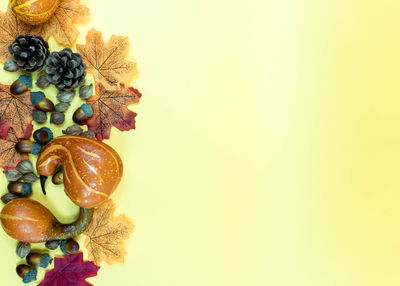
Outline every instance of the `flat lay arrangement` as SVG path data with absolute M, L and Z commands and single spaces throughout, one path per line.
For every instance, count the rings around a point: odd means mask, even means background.
M 124 262 L 125 254 L 124 241 L 130 237 L 134 228 L 133 221 L 122 214 L 115 215 L 118 203 L 112 200 L 112 194 L 118 191 L 118 186 L 124 173 L 124 159 L 107 142 L 111 135 L 112 126 L 123 131 L 134 130 L 136 113 L 127 108 L 132 104 L 138 104 L 142 95 L 136 88 L 130 86 L 130 82 L 138 73 L 136 63 L 127 59 L 129 44 L 128 37 L 113 35 L 106 41 L 100 31 L 92 29 L 86 34 L 86 43 L 77 43 L 79 32 L 75 25 L 88 20 L 89 8 L 81 4 L 79 0 L 10 0 L 7 12 L 0 12 L 0 61 L 5 71 L 13 76 L 14 81 L 6 82 L 0 79 L 0 164 L 8 181 L 7 191 L 1 197 L 3 204 L 0 215 L 1 224 L 5 233 L 16 240 L 15 249 L 9 249 L 22 260 L 16 267 L 16 273 L 24 283 L 38 283 L 35 285 L 91 285 L 84 279 L 97 275 L 102 263 Z M 74 222 L 62 223 L 46 206 L 30 197 L 35 191 L 46 197 L 51 185 L 63 185 L 66 197 L 81 210 Z M 64 48 L 55 50 L 49 43 L 50 38 Z M 46 271 L 42 281 L 37 280 L 40 267 Z M 44 244 L 46 251 L 37 251 L 35 245 Z M 64 255 L 54 255 L 56 250 L 61 250 Z M 83 248 L 87 253 L 87 260 L 82 252 Z M 66 122 L 72 123 L 64 128 Z M 83 242 L 79 243 L 79 236 Z

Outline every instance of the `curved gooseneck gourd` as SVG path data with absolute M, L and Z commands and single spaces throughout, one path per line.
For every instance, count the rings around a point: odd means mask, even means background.
M 109 146 L 96 140 L 80 136 L 65 135 L 55 138 L 49 143 L 39 155 L 36 166 L 39 174 L 46 177 L 52 175 L 60 164 L 62 165 L 65 190 L 66 193 L 75 204 L 83 208 L 94 208 L 98 206 L 108 199 L 119 183 L 121 179 L 123 171 L 122 161 L 117 152 Z
M 0 213 L 0 217 L 3 228 L 8 235 L 19 241 L 30 243 L 36 243 L 54 240 L 61 240 L 74 237 L 82 233 L 90 222 L 93 213 L 93 209 L 80 209 L 80 213 L 79 217 L 74 223 L 68 224 L 61 224 L 48 209 L 38 202 L 27 198 L 19 198 L 21 199 L 16 199 L 6 204 Z

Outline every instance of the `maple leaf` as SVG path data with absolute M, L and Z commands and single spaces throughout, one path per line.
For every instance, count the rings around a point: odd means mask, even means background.
M 126 88 L 121 84 L 119 90 L 107 90 L 102 83 L 96 83 L 95 91 L 95 95 L 86 100 L 86 103 L 93 107 L 93 115 L 86 123 L 89 131 L 95 131 L 97 140 L 109 139 L 110 135 L 111 126 L 116 126 L 119 130 L 124 131 L 130 130 L 135 128 L 135 120 L 136 114 L 127 108 L 128 105 L 134 103 L 138 103 L 141 96 L 140 92 L 132 87 Z
M 136 64 L 125 59 L 129 51 L 129 42 L 127 37 L 112 35 L 108 42 L 105 45 L 103 38 L 102 33 L 93 29 L 88 32 L 86 39 L 86 45 L 81 45 L 77 44 L 77 51 L 81 54 L 86 66 L 87 73 L 92 73 L 96 82 L 102 82 L 107 86 L 114 86 L 120 83 L 129 83 L 132 78 L 138 73 L 136 66 Z
M 84 21 L 90 16 L 89 9 L 84 5 L 80 4 L 80 0 L 60 0 L 59 6 L 53 15 L 49 20 L 42 24 L 34 26 L 33 33 L 40 35 L 47 41 L 52 34 L 56 42 L 64 46 L 73 46 L 79 34 L 78 29 L 74 25 L 75 23 Z
M 54 258 L 54 269 L 46 272 L 44 279 L 38 286 L 88 286 L 93 284 L 88 283 L 85 279 L 91 277 L 96 276 L 98 271 L 100 267 L 88 261 L 84 262 L 82 253 L 78 253 L 76 254 L 72 254 L 65 256 L 62 258 Z
M 8 6 L 6 13 L 0 12 L 0 62 L 5 63 L 11 56 L 8 50 L 8 46 L 14 41 L 17 36 L 29 33 L 39 35 L 41 35 L 46 41 L 53 35 L 57 43 L 58 43 L 64 46 L 73 46 L 79 34 L 79 32 L 73 24 L 86 20 L 89 15 L 89 9 L 85 6 L 79 3 L 81 0 L 60 0 L 59 6 L 51 18 L 45 23 L 33 26 L 29 25 L 18 19 Z
M 85 241 L 85 245 L 88 251 L 89 256 L 89 260 L 94 262 L 95 264 L 100 265 L 104 261 L 109 264 L 112 264 L 116 262 L 124 262 L 124 258 L 126 252 L 123 246 L 123 240 L 129 238 L 135 227 L 125 215 L 120 215 L 114 218 L 113 216 L 115 209 L 115 205 L 112 200 L 108 200 L 99 207 L 95 209 L 92 220 L 88 227 L 84 233 L 87 237 Z
M 15 168 L 17 164 L 21 161 L 29 159 L 27 154 L 21 154 L 17 152 L 15 148 L 15 144 L 19 142 L 19 138 L 16 136 L 15 131 L 11 128 L 10 128 L 6 139 L 0 139 L 0 166 L 4 168 L 5 172 L 9 169 Z
M 31 32 L 33 28 L 32 26 L 26 24 L 17 18 L 8 7 L 6 14 L 0 11 L 0 62 L 5 63 L 11 56 L 8 50 L 8 46 L 14 41 L 16 37 L 20 35 L 24 35 Z
M 30 100 L 29 91 L 23 93 L 19 95 L 13 95 L 10 91 L 10 86 L 0 84 L 0 138 L 6 139 L 8 132 L 11 127 L 14 129 L 15 133 L 18 138 L 22 138 L 29 137 L 32 130 L 32 111 L 35 109 Z

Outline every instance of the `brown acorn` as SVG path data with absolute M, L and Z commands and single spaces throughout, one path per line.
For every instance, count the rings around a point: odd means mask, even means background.
M 53 139 L 53 135 L 52 131 L 48 128 L 46 127 L 42 127 L 34 132 L 33 135 L 33 139 L 38 143 L 42 145 L 46 145 L 48 143 Z
M 18 275 L 22 278 L 24 283 L 29 283 L 35 281 L 37 278 L 37 270 L 28 265 L 22 264 L 20 265 L 18 265 L 16 269 Z
M 19 79 L 18 79 L 14 81 L 10 87 L 10 92 L 15 95 L 18 95 L 23 93 L 28 90 L 28 86 L 26 84 L 22 84 Z
M 16 269 L 18 275 L 22 278 L 33 268 L 28 265 L 22 264 L 20 265 L 18 265 Z
M 83 104 L 74 112 L 73 117 L 73 121 L 79 124 L 82 124 L 88 120 L 93 114 L 93 110 L 91 105 L 85 104 Z
M 32 151 L 33 143 L 32 141 L 28 140 L 22 140 L 16 144 L 15 147 L 15 148 L 17 152 L 22 154 L 26 153 L 30 153 Z
M 80 247 L 79 246 L 79 245 L 75 240 L 71 238 L 71 239 L 61 241 L 60 248 L 64 254 L 68 255 L 69 254 L 74 254 L 78 252 Z
M 42 253 L 34 253 L 32 252 L 27 255 L 26 260 L 30 265 L 43 268 L 47 268 L 48 266 L 52 261 L 52 260 L 49 254 L 45 253 L 41 254 Z
M 53 174 L 52 179 L 53 184 L 58 185 L 63 184 L 63 174 L 62 169 L 61 169 L 57 171 Z
M 16 182 L 11 182 L 8 184 L 8 188 L 9 192 L 16 195 L 29 196 L 32 192 L 32 188 L 31 184 L 25 183 L 23 183 L 19 181 L 14 181 Z
M 39 103 L 35 105 L 36 108 L 45 112 L 50 112 L 55 110 L 55 107 L 52 101 L 47 98 L 42 99 Z

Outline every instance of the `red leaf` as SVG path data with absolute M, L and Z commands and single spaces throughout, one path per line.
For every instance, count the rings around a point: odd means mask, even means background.
M 68 255 L 62 258 L 55 258 L 55 267 L 50 271 L 46 272 L 44 280 L 37 286 L 88 286 L 93 285 L 85 281 L 86 278 L 96 276 L 98 271 L 101 268 L 90 262 L 84 262 L 82 253 Z
M 0 84 L 0 138 L 6 139 L 8 133 L 10 128 L 13 128 L 18 138 L 29 137 L 32 131 L 32 111 L 35 109 L 30 100 L 29 91 L 19 95 L 15 95 L 11 94 L 10 90 L 10 86 Z
M 98 140 L 108 139 L 110 136 L 110 131 L 112 126 L 116 126 L 119 130 L 124 131 L 130 130 L 135 128 L 135 118 L 136 114 L 127 108 L 128 105 L 134 103 L 138 103 L 141 96 L 141 93 L 137 90 L 131 87 L 126 88 L 122 84 L 118 90 L 107 90 L 102 83 L 96 83 L 95 95 L 94 95 L 85 102 L 93 107 L 93 115 L 86 123 L 88 130 L 96 132 L 96 136 Z

